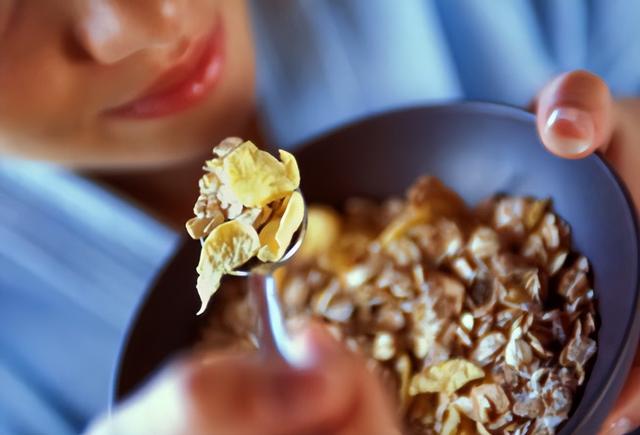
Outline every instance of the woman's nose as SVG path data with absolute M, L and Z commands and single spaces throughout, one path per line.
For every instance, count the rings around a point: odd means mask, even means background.
M 99 63 L 112 64 L 139 52 L 157 48 L 173 48 L 178 49 L 189 24 L 184 22 L 184 0 L 78 0 L 76 28 L 79 41 L 90 56 Z

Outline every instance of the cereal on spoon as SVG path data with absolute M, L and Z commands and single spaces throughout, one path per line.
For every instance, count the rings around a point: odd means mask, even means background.
M 201 255 L 197 270 L 199 275 L 197 288 L 202 304 L 198 314 L 203 313 L 212 295 L 218 290 L 223 275 L 232 273 L 236 269 L 255 257 L 264 262 L 274 262 L 280 259 L 289 245 L 294 234 L 302 223 L 304 215 L 304 201 L 298 189 L 300 178 L 296 159 L 289 153 L 280 149 L 280 161 L 269 153 L 259 149 L 251 142 L 236 138 L 227 138 L 213 149 L 214 158 L 205 162 L 204 168 L 206 172 L 199 181 L 200 194 L 194 207 L 195 216 L 185 224 L 191 238 L 203 240 Z

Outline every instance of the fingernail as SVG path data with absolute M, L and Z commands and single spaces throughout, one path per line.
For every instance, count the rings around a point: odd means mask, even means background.
M 282 351 L 287 362 L 294 367 L 301 369 L 312 367 L 316 361 L 316 357 L 311 338 L 305 324 L 289 322 L 287 326 L 289 331 L 290 337 L 285 347 Z
M 631 432 L 634 428 L 631 422 L 628 418 L 622 418 L 611 424 L 605 431 L 604 434 L 607 435 L 623 435 Z
M 554 151 L 564 156 L 572 156 L 581 154 L 590 148 L 594 140 L 594 126 L 592 118 L 590 114 L 580 109 L 568 107 L 558 107 L 551 112 L 546 122 L 544 132 L 547 144 Z
M 338 345 L 333 340 L 326 331 L 322 330 L 320 326 L 313 324 L 310 328 L 308 324 L 304 328 L 301 326 L 295 331 L 290 330 L 291 338 L 285 350 L 285 357 L 290 364 L 299 369 L 305 369 L 314 367 L 322 360 L 327 360 L 336 354 Z

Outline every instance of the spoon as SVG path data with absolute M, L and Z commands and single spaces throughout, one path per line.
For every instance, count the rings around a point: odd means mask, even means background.
M 279 261 L 273 262 L 263 262 L 255 258 L 246 263 L 240 268 L 228 273 L 231 275 L 248 278 L 249 291 L 256 302 L 259 328 L 260 333 L 259 340 L 259 348 L 266 358 L 273 358 L 295 366 L 303 364 L 304 350 L 296 346 L 290 338 L 286 328 L 273 273 L 287 262 L 295 255 L 302 245 L 307 228 L 307 207 L 305 202 L 303 219 L 298 230 L 294 234 L 287 250 Z

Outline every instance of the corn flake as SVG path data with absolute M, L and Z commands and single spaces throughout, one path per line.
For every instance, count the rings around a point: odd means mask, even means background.
M 399 216 L 387 226 L 380 236 L 379 239 L 382 246 L 388 246 L 391 242 L 400 238 L 412 228 L 419 224 L 429 222 L 432 217 L 431 208 L 424 206 L 423 207 L 412 209 L 412 211 L 406 214 L 403 214 Z
M 299 192 L 292 193 L 300 184 L 300 176 L 295 156 L 285 151 L 280 151 L 281 162 L 266 152 L 260 150 L 251 142 L 233 137 L 224 140 L 212 150 L 216 157 L 205 162 L 205 173 L 198 182 L 200 194 L 194 207 L 195 216 L 186 223 L 187 232 L 194 239 L 205 239 L 197 269 L 199 276 L 197 287 L 202 303 L 199 314 L 203 312 L 210 298 L 217 290 L 223 275 L 232 271 L 257 255 L 266 261 L 275 261 L 281 258 L 304 217 L 304 202 Z
M 220 284 L 222 277 L 222 272 L 213 269 L 211 262 L 206 261 L 201 265 L 196 287 L 201 301 L 201 307 L 197 313 L 198 316 L 204 312 L 211 298 L 216 292 L 220 286 Z
M 206 239 L 202 248 L 200 263 L 198 267 L 200 269 L 204 262 L 210 262 L 215 269 L 225 272 L 229 272 L 245 263 L 256 254 L 260 246 L 259 238 L 254 228 L 248 225 L 238 221 L 230 221 L 216 227 Z
M 258 257 L 261 261 L 270 262 L 278 261 L 284 254 L 291 242 L 293 236 L 300 226 L 304 218 L 304 201 L 301 194 L 297 191 L 292 193 L 286 209 L 281 218 L 276 218 L 268 222 L 260 234 L 260 241 L 261 247 L 257 254 Z
M 288 160 L 289 169 L 269 153 L 259 150 L 252 142 L 247 141 L 226 156 L 223 162 L 228 184 L 242 204 L 248 207 L 262 207 L 277 199 L 282 198 L 299 186 L 291 180 L 293 170 L 291 160 Z
M 279 150 L 280 159 L 285 167 L 285 172 L 287 176 L 296 188 L 300 185 L 300 175 L 298 166 L 295 157 L 291 154 L 283 150 Z
M 461 359 L 451 359 L 436 365 L 428 367 L 420 373 L 413 377 L 410 387 L 410 394 L 415 395 L 423 393 L 438 393 L 442 392 L 450 395 L 469 382 L 484 377 L 484 371 L 480 368 L 467 360 Z
M 242 265 L 255 255 L 259 247 L 259 240 L 256 231 L 250 226 L 237 221 L 230 221 L 216 227 L 208 236 L 202 248 L 200 260 L 197 269 L 199 276 L 197 283 L 197 288 L 202 304 L 198 314 L 203 313 L 211 297 L 219 288 L 222 275 Z

